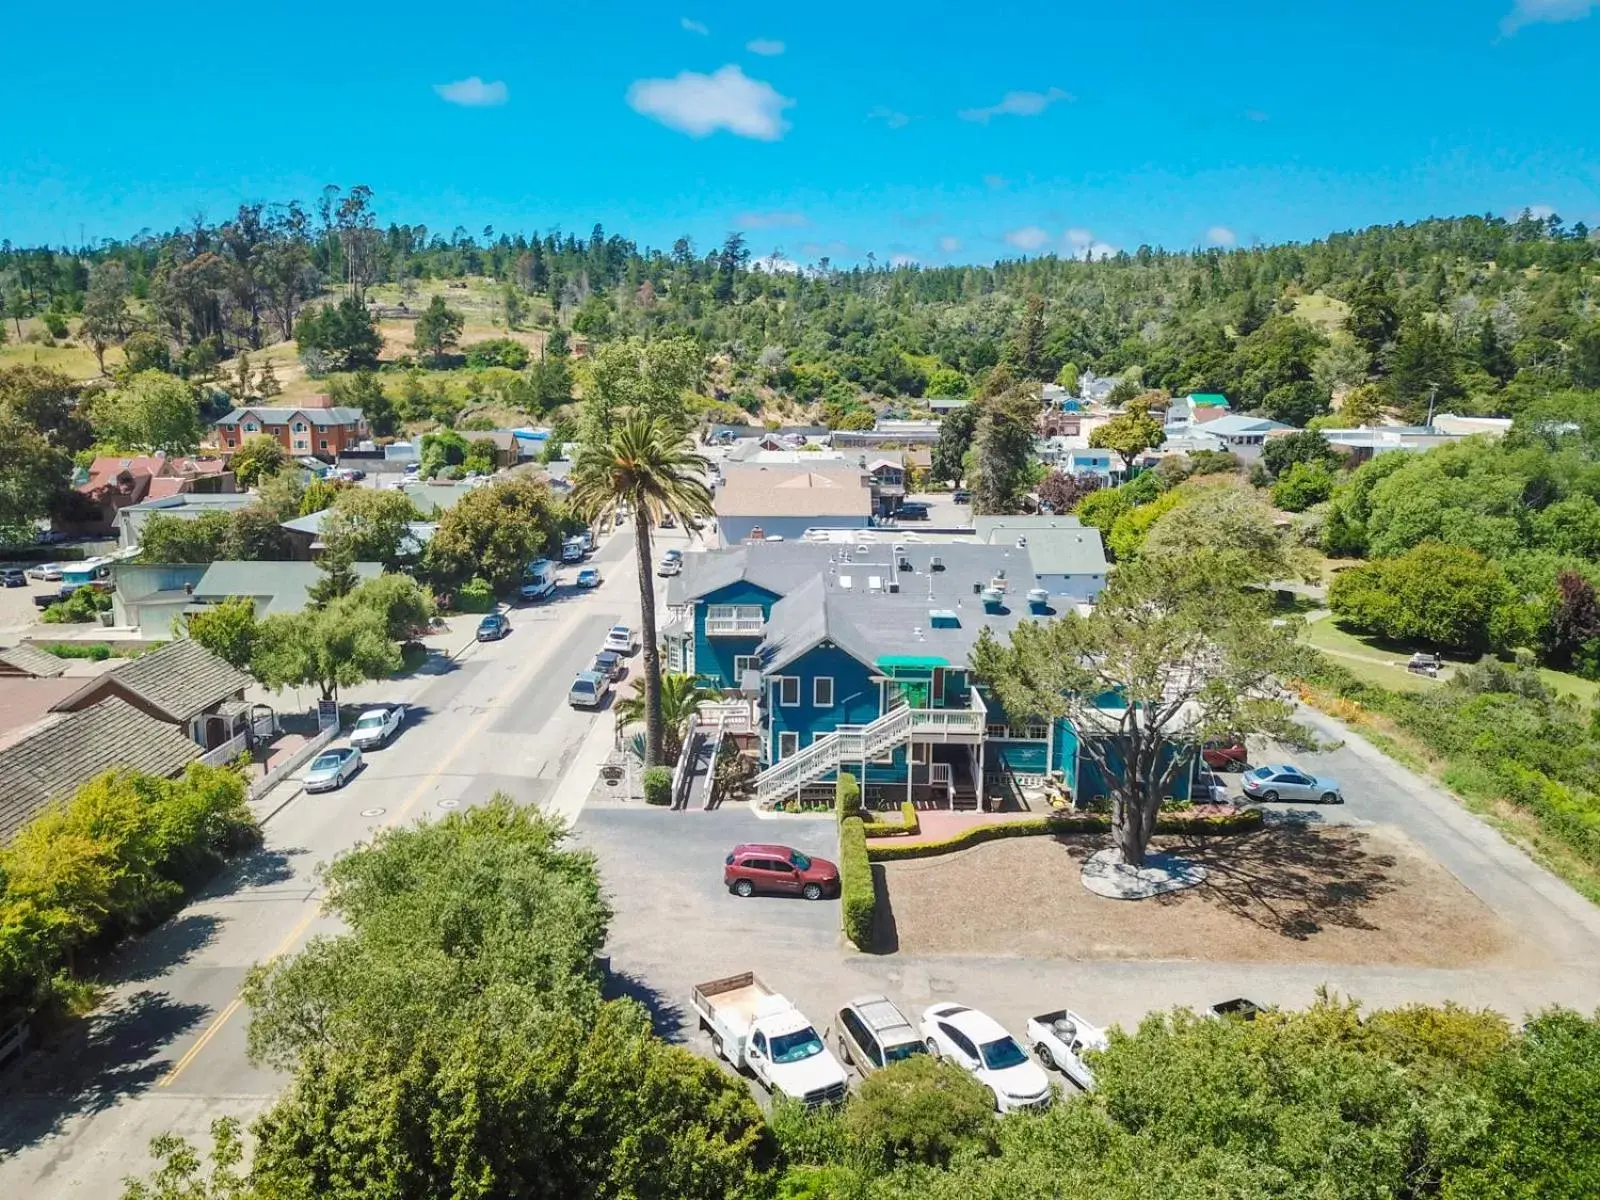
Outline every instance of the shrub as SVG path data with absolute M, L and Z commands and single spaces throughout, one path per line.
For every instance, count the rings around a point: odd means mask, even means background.
M 467 365 L 474 368 L 503 367 L 519 371 L 525 368 L 529 361 L 529 351 L 520 343 L 510 338 L 496 338 L 476 343 L 466 348 Z
M 111 647 L 104 643 L 46 643 L 37 647 L 45 652 L 64 659 L 87 659 L 93 661 L 103 661 L 111 657 Z
M 861 788 L 853 773 L 841 771 L 838 776 L 836 787 L 836 809 L 838 818 L 842 821 L 850 817 L 862 817 Z
M 53 339 L 67 338 L 69 331 L 67 319 L 62 314 L 52 311 L 47 311 L 41 314 L 41 319 Z
M 936 1166 L 945 1165 L 960 1150 L 993 1153 L 997 1140 L 993 1093 L 965 1071 L 927 1055 L 915 1055 L 868 1076 L 855 1099 L 841 1113 L 846 1138 L 863 1154 L 889 1167 L 899 1162 L 913 1162 Z
M 917 809 L 911 801 L 902 801 L 902 818 L 908 833 L 914 835 L 920 833 L 920 820 Z
M 650 766 L 643 773 L 642 782 L 645 801 L 650 805 L 666 806 L 671 804 L 672 772 L 664 766 Z
M 868 852 L 864 824 L 859 816 L 845 818 L 840 825 L 840 862 L 842 919 L 845 933 L 856 947 L 866 951 L 871 948 L 877 898 L 876 887 Z
M 45 623 L 85 623 L 95 620 L 99 612 L 108 611 L 112 608 L 112 596 L 108 593 L 103 593 L 93 587 L 86 586 L 75 589 L 66 599 L 53 604 L 44 610 L 41 620 Z
M 868 849 L 870 861 L 879 862 L 938 856 L 993 840 L 1042 835 L 1103 834 L 1112 830 L 1109 816 L 1091 813 L 1076 813 L 1071 815 L 1043 817 L 972 826 L 949 838 L 931 842 L 879 845 Z M 1260 828 L 1263 819 L 1259 809 L 1247 808 L 1225 814 L 1164 812 L 1157 818 L 1157 833 L 1197 835 L 1242 833 Z
M 881 817 L 870 814 L 862 814 L 864 819 L 871 818 L 865 827 L 865 834 L 868 839 L 913 836 L 920 832 L 920 820 L 915 806 L 909 801 L 903 801 L 901 807 L 901 818 L 898 822 L 886 821 Z
M 456 611 L 466 613 L 486 613 L 493 610 L 496 603 L 492 586 L 480 577 L 475 577 L 456 589 L 454 596 L 454 606 Z

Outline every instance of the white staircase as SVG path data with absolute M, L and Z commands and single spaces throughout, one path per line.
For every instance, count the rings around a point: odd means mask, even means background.
M 843 764 L 882 756 L 910 739 L 913 710 L 903 707 L 892 710 L 866 726 L 838 730 L 817 740 L 799 752 L 786 758 L 759 774 L 754 781 L 758 806 L 766 807 L 836 770 Z

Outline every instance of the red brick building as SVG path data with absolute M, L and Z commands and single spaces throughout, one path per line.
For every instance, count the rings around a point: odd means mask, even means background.
M 215 445 L 225 452 L 238 450 L 246 439 L 263 434 L 275 438 L 287 453 L 294 457 L 311 456 L 331 462 L 340 454 L 370 436 L 363 412 L 355 408 L 327 405 L 327 396 L 318 396 L 299 406 L 252 406 L 235 409 L 217 421 L 212 433 Z

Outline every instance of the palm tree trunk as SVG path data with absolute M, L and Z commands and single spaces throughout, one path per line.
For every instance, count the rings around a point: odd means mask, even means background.
M 632 504 L 635 529 L 636 556 L 641 604 L 641 654 L 644 677 L 645 720 L 646 726 L 645 766 L 659 765 L 662 761 L 663 737 L 660 660 L 657 638 L 651 553 L 651 539 L 648 513 L 643 505 Z

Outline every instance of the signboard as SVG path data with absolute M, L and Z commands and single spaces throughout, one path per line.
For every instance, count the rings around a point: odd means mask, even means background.
M 318 702 L 317 710 L 319 730 L 325 730 L 338 727 L 339 721 L 338 704 L 332 699 L 323 699 Z

